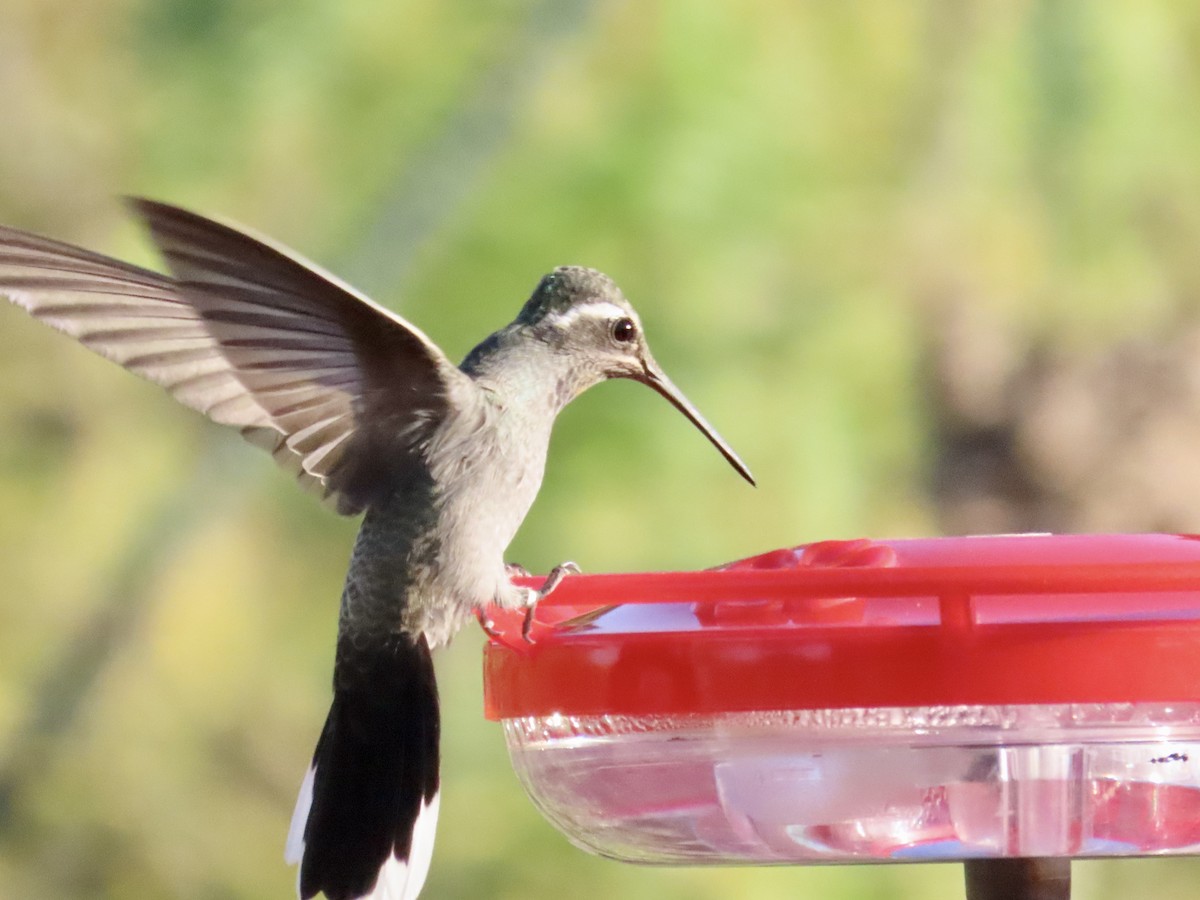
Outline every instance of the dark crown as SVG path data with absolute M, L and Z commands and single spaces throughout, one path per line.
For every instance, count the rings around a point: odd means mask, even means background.
M 594 269 L 577 266 L 561 266 L 542 278 L 518 316 L 518 321 L 528 324 L 541 320 L 549 313 L 561 313 L 580 303 L 600 299 L 608 300 L 626 306 L 623 294 L 610 277 Z

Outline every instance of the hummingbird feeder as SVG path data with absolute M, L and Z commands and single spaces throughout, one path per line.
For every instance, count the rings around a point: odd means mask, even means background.
M 492 611 L 494 636 L 485 649 L 485 713 L 502 724 L 514 768 L 539 810 L 576 845 L 606 857 L 651 864 L 782 864 L 956 861 L 976 862 L 1200 853 L 1200 537 L 1145 535 L 1038 535 L 818 543 L 766 554 L 703 572 L 572 576 L 538 607 L 529 643 L 521 638 L 522 613 Z

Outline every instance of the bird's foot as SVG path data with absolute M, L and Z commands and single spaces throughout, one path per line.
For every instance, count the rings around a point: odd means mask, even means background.
M 530 634 L 534 621 L 534 613 L 538 602 L 553 592 L 568 574 L 581 574 L 581 568 L 570 560 L 554 567 L 548 574 L 541 588 L 531 593 L 530 602 L 527 608 L 522 627 L 522 638 L 527 643 L 533 643 Z
M 520 564 L 514 563 L 506 563 L 505 567 L 507 575 L 510 579 L 520 577 L 527 577 L 531 575 L 530 571 Z

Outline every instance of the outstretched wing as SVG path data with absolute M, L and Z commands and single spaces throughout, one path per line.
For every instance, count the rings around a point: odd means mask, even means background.
M 229 226 L 171 206 L 145 200 L 131 200 L 131 207 L 144 221 L 175 277 L 162 275 L 56 241 L 0 226 L 0 291 L 51 326 L 74 337 L 93 350 L 169 390 L 179 400 L 221 424 L 238 427 L 248 439 L 270 450 L 278 462 L 322 496 L 335 496 L 341 513 L 360 512 L 415 455 L 452 402 L 465 402 L 474 386 L 421 331 L 287 250 Z

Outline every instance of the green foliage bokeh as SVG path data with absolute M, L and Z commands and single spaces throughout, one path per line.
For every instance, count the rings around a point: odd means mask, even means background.
M 807 540 L 934 533 L 922 472 L 929 451 L 919 376 L 923 317 L 949 296 L 1081 345 L 1193 313 L 1200 281 L 1200 10 L 1184 2 L 850 3 L 537 2 L 133 0 L 5 0 L 0 14 L 0 220 L 154 266 L 154 256 L 113 198 L 137 193 L 232 217 L 297 248 L 417 323 L 456 357 L 510 318 L 544 270 L 573 262 L 608 270 L 640 310 L 659 361 L 753 467 L 761 488 L 752 492 L 662 400 L 632 382 L 600 386 L 563 413 L 541 496 L 509 555 L 535 571 L 572 557 L 588 571 L 696 568 Z M 293 889 L 281 850 L 294 793 L 325 714 L 337 603 L 354 525 L 321 510 L 256 451 L 4 304 L 0 310 L 0 798 L 0 897 L 281 898 Z M 508 766 L 500 730 L 480 716 L 478 634 L 471 628 L 442 656 L 446 784 L 429 897 L 856 898 L 960 897 L 962 871 L 954 866 L 693 870 L 636 869 L 592 858 L 569 846 L 529 805 Z M 1191 897 L 1200 870 L 1188 860 L 1077 864 L 1077 898 Z M 64 660 L 85 660 L 84 673 L 59 670 Z

